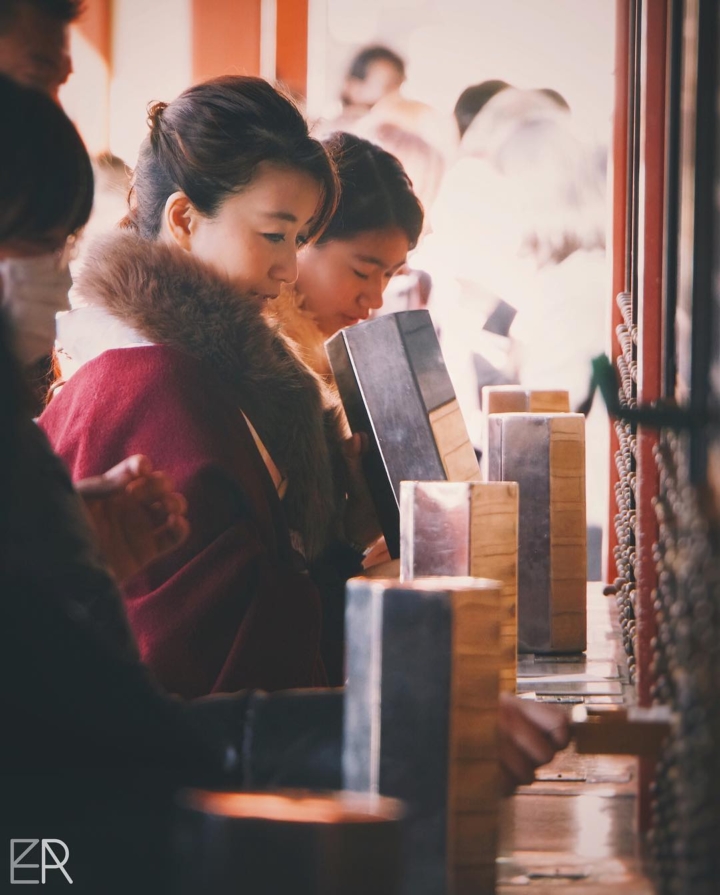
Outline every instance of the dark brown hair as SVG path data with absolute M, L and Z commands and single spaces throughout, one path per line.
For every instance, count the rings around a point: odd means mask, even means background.
M 467 87 L 460 95 L 454 107 L 454 114 L 461 138 L 477 115 L 490 99 L 511 85 L 502 80 L 496 79 L 486 81 Z
M 0 107 L 3 111 L 4 136 L 0 143 L 0 242 L 15 239 L 31 242 L 38 241 L 51 234 L 71 235 L 86 223 L 91 211 L 93 199 L 93 177 L 90 159 L 77 130 L 59 106 L 43 93 L 17 84 L 0 75 Z
M 159 235 L 164 207 L 168 197 L 178 190 L 183 192 L 199 212 L 209 217 L 216 213 L 224 200 L 250 184 L 260 163 L 268 162 L 307 173 L 320 183 L 322 194 L 310 237 L 319 235 L 332 215 L 337 201 L 338 187 L 335 169 L 323 145 L 309 136 L 307 123 L 294 103 L 261 78 L 225 76 L 193 86 L 169 104 L 156 103 L 148 108 L 150 133 L 143 143 L 134 173 L 130 196 L 130 212 L 122 225 L 135 229 L 143 238 L 154 239 Z
M 340 196 L 337 209 L 319 240 L 321 244 L 336 239 L 348 239 L 367 231 L 397 228 L 404 232 L 411 248 L 415 248 L 422 230 L 424 215 L 423 208 L 401 163 L 395 156 L 369 141 L 348 133 L 336 132 L 324 141 L 336 164 L 340 183 Z

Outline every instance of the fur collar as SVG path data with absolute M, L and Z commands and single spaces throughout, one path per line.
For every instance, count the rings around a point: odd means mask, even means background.
M 332 372 L 324 347 L 326 338 L 319 328 L 314 315 L 305 307 L 305 297 L 292 286 L 284 286 L 280 296 L 266 306 L 266 317 L 272 323 L 279 324 L 284 334 L 293 340 L 301 357 L 310 368 L 327 381 L 332 381 Z
M 339 535 L 345 480 L 340 449 L 341 431 L 337 404 L 330 398 L 321 380 L 301 361 L 275 325 L 267 324 L 259 304 L 247 299 L 236 287 L 192 256 L 166 244 L 147 241 L 131 233 L 117 233 L 96 242 L 77 281 L 78 292 L 88 304 L 99 305 L 151 341 L 178 349 L 212 364 L 236 390 L 239 407 L 247 414 L 280 470 L 289 478 L 283 503 L 289 526 L 301 533 L 309 560 L 318 556 L 333 535 Z

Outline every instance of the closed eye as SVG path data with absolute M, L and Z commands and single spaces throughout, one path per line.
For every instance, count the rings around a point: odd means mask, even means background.
M 369 279 L 369 275 L 361 272 L 355 269 L 353 269 L 353 273 L 359 278 L 363 280 L 367 280 Z

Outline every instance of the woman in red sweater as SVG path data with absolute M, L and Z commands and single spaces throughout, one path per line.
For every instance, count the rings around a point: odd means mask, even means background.
M 179 549 L 131 578 L 124 586 L 125 605 L 143 657 L 165 689 L 188 698 L 246 688 L 276 689 L 319 685 L 328 681 L 320 654 L 321 614 L 319 594 L 306 570 L 310 563 L 330 563 L 347 576 L 359 569 L 359 555 L 349 543 L 367 539 L 362 527 L 348 530 L 346 467 L 336 409 L 326 399 L 321 382 L 298 360 L 279 333 L 264 321 L 263 306 L 297 277 L 297 248 L 320 235 L 336 204 L 336 174 L 323 146 L 309 137 L 306 123 L 294 105 L 267 83 L 256 78 L 226 77 L 192 87 L 169 105 L 157 104 L 150 110 L 150 132 L 135 170 L 127 229 L 95 245 L 76 285 L 87 306 L 77 314 L 93 317 L 98 343 L 84 346 L 86 361 L 46 409 L 40 422 L 75 479 L 96 474 L 131 454 L 142 453 L 170 475 L 187 499 L 191 535 Z

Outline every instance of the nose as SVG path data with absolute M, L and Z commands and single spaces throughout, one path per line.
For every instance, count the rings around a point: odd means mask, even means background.
M 297 248 L 291 245 L 287 247 L 281 258 L 276 261 L 270 271 L 270 277 L 274 280 L 289 284 L 294 283 L 298 277 Z
M 368 283 L 360 298 L 360 305 L 369 310 L 376 310 L 381 308 L 383 304 L 383 285 L 379 283 Z

